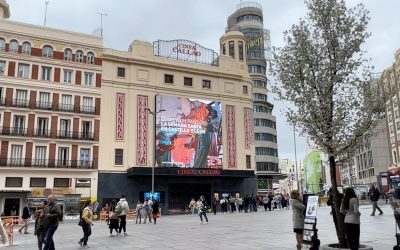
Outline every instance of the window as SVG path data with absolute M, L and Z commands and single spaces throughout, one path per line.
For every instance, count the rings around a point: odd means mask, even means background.
M 202 83 L 202 87 L 205 88 L 210 89 L 211 87 L 211 81 L 209 80 L 203 80 Z
M 4 61 L 0 61 L 0 75 L 5 75 L 6 66 L 6 62 Z
M 5 186 L 8 187 L 22 187 L 23 179 L 22 177 L 6 177 L 6 182 Z
M 30 187 L 46 187 L 46 178 L 37 178 L 31 177 L 30 180 Z
M 11 151 L 10 160 L 9 162 L 11 166 L 22 166 L 24 163 L 22 157 L 23 146 L 21 145 L 11 145 Z
M 91 130 L 92 132 L 92 122 L 90 121 L 82 121 L 81 126 L 81 134 L 80 138 L 86 140 L 92 140 L 94 139 Z
M 31 44 L 28 42 L 24 42 L 22 46 L 22 53 L 25 54 L 31 54 Z
M 84 72 L 86 73 L 84 73 L 85 81 L 85 85 L 88 86 L 92 86 L 93 84 L 93 73 Z
M 117 76 L 120 77 L 125 77 L 125 68 L 121 67 L 118 67 L 117 70 Z
M 43 137 L 48 137 L 50 134 L 48 129 L 49 119 L 44 117 L 38 117 L 37 120 L 37 127 L 35 133 L 36 136 Z
M 83 62 L 83 52 L 80 50 L 79 49 L 76 53 L 75 61 L 78 62 Z
M 17 107 L 27 107 L 29 106 L 29 102 L 27 98 L 27 94 L 28 92 L 27 90 L 23 90 L 17 89 L 16 92 L 16 97 L 13 101 L 13 105 Z
M 115 165 L 123 165 L 123 149 L 115 149 Z
M 42 54 L 43 57 L 52 58 L 53 56 L 53 48 L 51 46 L 47 45 L 43 47 Z
M 164 77 L 164 82 L 169 84 L 173 84 L 174 82 L 174 76 L 169 74 L 165 74 Z
M 256 155 L 264 155 L 273 156 L 277 157 L 278 155 L 278 150 L 273 148 L 263 147 L 256 147 Z
M 258 126 L 269 127 L 275 129 L 276 129 L 276 122 L 266 119 L 254 119 L 254 126 Z
M 70 179 L 68 178 L 54 178 L 54 187 L 69 187 L 70 185 Z
M 222 51 L 223 55 L 226 55 L 226 44 L 223 44 Z
M 94 64 L 94 53 L 90 52 L 88 52 L 87 55 L 87 63 L 90 64 Z
M 246 169 L 251 169 L 251 156 L 250 155 L 246 155 Z
M 272 112 L 272 108 L 263 106 L 254 105 L 253 107 L 253 111 L 256 112 L 266 113 L 270 113 Z
M 51 79 L 52 68 L 50 67 L 48 67 L 42 66 L 42 77 L 41 79 L 46 81 L 50 81 Z
M 73 73 L 73 71 L 71 70 L 64 69 L 63 71 L 64 77 L 63 81 L 65 82 L 63 83 L 72 83 Z
M 91 97 L 83 97 L 83 103 L 82 101 L 83 105 L 81 107 L 81 112 L 88 113 L 95 113 L 95 107 L 93 105 L 93 98 Z
M 251 73 L 262 74 L 264 75 L 266 71 L 265 72 L 265 68 L 264 66 L 256 65 L 249 65 L 248 68 L 248 72 Z
M 71 61 L 72 59 L 72 50 L 70 49 L 65 49 L 64 54 L 64 60 L 67 61 Z
M 276 135 L 271 134 L 267 133 L 255 133 L 255 140 L 258 141 L 266 141 L 275 142 L 276 144 L 277 140 L 277 139 Z
M 34 166 L 39 167 L 47 167 L 46 160 L 46 155 L 47 150 L 46 146 L 36 146 L 35 149 L 35 158 L 33 162 Z
M 69 148 L 67 147 L 59 147 L 58 150 L 58 166 L 65 167 L 71 166 L 70 165 L 69 158 Z
M 17 76 L 23 78 L 29 78 L 29 72 L 30 66 L 29 64 L 25 64 L 19 63 L 18 66 L 18 72 Z
M 253 99 L 256 100 L 267 101 L 267 95 L 263 94 L 255 93 L 253 95 Z
M 257 169 L 257 171 L 266 171 L 279 172 L 279 167 L 277 163 L 269 162 L 258 162 L 256 163 Z
M 0 38 L 0 51 L 5 51 L 5 40 L 2 38 Z
M 61 105 L 59 106 L 60 110 L 67 111 L 73 111 L 74 107 L 72 104 L 72 95 L 65 95 L 63 94 L 61 98 Z
M 18 52 L 18 46 L 19 48 L 18 43 L 16 40 L 11 40 L 9 46 L 9 51 L 12 52 Z
M 60 119 L 60 129 L 58 133 L 58 137 L 61 138 L 71 138 L 71 120 L 67 119 Z
M 80 167 L 90 167 L 90 149 L 88 148 L 81 148 L 80 151 Z
M 0 105 L 4 105 L 5 103 L 4 92 L 4 88 L 2 87 L 0 87 Z M 0 113 L 0 118 L 1 118 L 1 114 Z M 1 119 L 0 120 L 1 122 Z
M 246 94 L 247 96 L 248 92 L 248 87 L 245 85 L 243 85 L 243 94 Z
M 243 60 L 243 53 L 244 55 L 243 46 L 243 42 L 239 41 L 239 60 Z
M 266 81 L 260 80 L 253 80 L 253 85 L 256 87 L 261 87 L 266 88 L 267 86 L 267 85 Z
M 400 128 L 400 121 L 396 122 L 396 129 L 399 130 Z
M 230 41 L 229 44 L 229 56 L 233 57 L 234 59 L 234 41 Z
M 184 86 L 193 86 L 192 84 L 192 80 L 194 79 L 188 77 L 184 77 Z
M 14 125 L 12 133 L 15 135 L 24 135 L 26 134 L 25 123 L 25 116 L 21 116 L 15 115 L 14 118 Z

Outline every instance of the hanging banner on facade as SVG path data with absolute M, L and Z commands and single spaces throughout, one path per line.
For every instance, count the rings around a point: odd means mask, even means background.
M 167 167 L 196 168 L 222 168 L 223 164 L 222 131 L 221 123 L 222 119 L 221 103 L 218 101 L 211 101 L 172 96 L 156 95 L 156 166 Z
M 304 165 L 306 180 L 306 188 L 308 193 L 312 193 L 314 194 L 319 193 L 322 189 L 323 191 L 323 185 L 321 159 L 320 157 L 321 153 L 320 151 L 313 151 L 305 157 L 304 161 Z

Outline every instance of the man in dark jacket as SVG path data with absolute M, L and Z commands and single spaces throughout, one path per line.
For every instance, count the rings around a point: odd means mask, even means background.
M 62 213 L 59 206 L 56 204 L 54 196 L 50 195 L 48 198 L 48 204 L 44 209 L 44 214 L 43 223 L 45 230 L 45 244 L 43 250 L 53 250 L 56 248 L 55 247 L 53 239 L 54 234 L 57 229 L 59 224 L 59 220 L 62 219 Z
M 335 205 L 334 205 L 332 189 L 331 187 L 328 192 L 328 198 L 327 205 L 330 206 L 331 206 L 331 215 L 332 215 L 336 230 L 336 232 L 339 232 L 338 227 L 337 219 L 336 214 Z M 338 203 L 341 204 L 343 199 L 344 195 L 337 190 L 338 196 Z M 342 225 L 344 225 L 344 220 L 345 216 L 343 214 L 342 219 L 343 222 Z
M 375 212 L 377 208 L 380 213 L 378 214 L 381 215 L 383 214 L 383 212 L 380 207 L 379 207 L 377 203 L 379 199 L 380 195 L 380 193 L 378 189 L 373 185 L 372 186 L 369 192 L 370 201 L 371 199 L 373 206 L 373 210 L 371 216 L 375 216 Z
M 395 189 L 394 192 L 394 199 L 396 200 L 400 200 L 400 182 Z
M 28 232 L 29 220 L 31 216 L 30 207 L 31 207 L 30 203 L 27 203 L 23 209 L 22 217 L 23 225 L 18 231 L 22 234 L 22 229 L 24 229 L 24 234 L 29 234 Z

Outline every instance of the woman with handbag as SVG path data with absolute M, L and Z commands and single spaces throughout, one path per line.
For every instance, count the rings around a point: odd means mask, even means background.
M 353 188 L 346 188 L 344 196 L 341 203 L 340 212 L 346 216 L 344 220 L 345 224 L 345 233 L 348 244 L 348 247 L 352 250 L 356 250 L 359 248 L 360 228 L 360 218 L 361 214 L 359 211 L 359 201 L 357 197 Z
M 113 235 L 112 233 L 115 228 L 115 230 L 118 237 L 119 235 L 118 231 L 119 227 L 119 219 L 118 215 L 119 215 L 116 211 L 116 200 L 112 200 L 111 206 L 109 210 L 109 221 L 110 237 L 114 236 Z
M 293 216 L 292 214 L 293 226 L 293 230 L 296 236 L 296 240 L 297 246 L 296 244 L 297 249 L 302 249 L 302 242 L 304 226 L 304 211 L 306 208 L 302 201 L 300 197 L 300 194 L 298 190 L 293 190 L 291 193 L 292 204 Z
M 93 224 L 93 219 L 92 204 L 91 200 L 87 200 L 84 205 L 84 209 L 82 213 L 82 217 L 80 223 L 80 224 L 82 227 L 84 235 L 83 236 L 78 243 L 81 247 L 86 247 L 87 245 L 88 239 L 91 234 L 91 227 Z
M 152 211 L 152 215 L 154 222 L 155 225 L 156 223 L 159 211 L 159 204 L 157 200 L 155 198 L 153 201 Z

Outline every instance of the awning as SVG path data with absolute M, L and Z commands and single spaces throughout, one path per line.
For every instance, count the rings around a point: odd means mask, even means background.
M 225 177 L 246 178 L 255 177 L 255 174 L 253 170 L 229 170 L 225 169 L 203 168 L 176 168 L 162 167 L 158 167 L 154 169 L 155 171 L 155 176 L 184 176 L 191 177 L 189 176 L 198 177 Z M 127 176 L 152 176 L 152 168 L 148 167 L 132 167 L 127 170 Z

